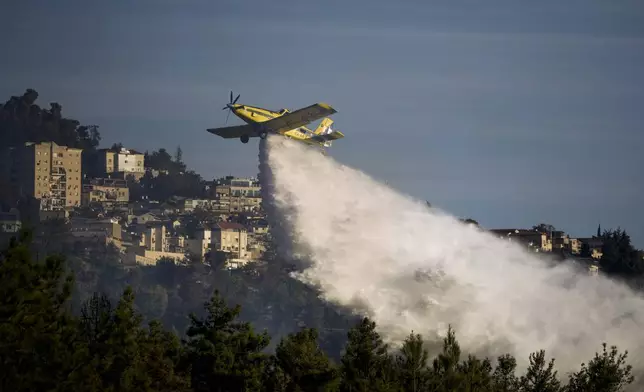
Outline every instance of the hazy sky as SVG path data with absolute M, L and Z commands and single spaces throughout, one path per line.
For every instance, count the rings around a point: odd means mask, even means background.
M 182 147 L 185 161 L 207 179 L 229 174 L 247 176 L 257 174 L 257 142 L 226 141 L 204 132 L 207 127 L 224 126 L 229 90 L 242 94 L 239 102 L 276 109 L 301 107 L 322 100 L 339 110 L 333 118 L 347 138 L 335 143 L 330 155 L 416 197 L 424 199 L 458 216 L 475 218 L 488 227 L 516 227 L 548 222 L 578 237 L 593 234 L 599 222 L 604 228 L 621 226 L 630 232 L 637 246 L 644 247 L 644 7 L 642 0 L 600 1 L 384 1 L 380 0 L 340 1 L 141 1 L 78 2 L 54 1 L 1 2 L 0 29 L 4 41 L 0 64 L 0 97 L 3 101 L 32 87 L 40 93 L 39 103 L 60 102 L 66 115 L 87 124 L 99 124 L 105 145 L 119 141 L 138 150 Z M 231 116 L 230 125 L 242 122 Z

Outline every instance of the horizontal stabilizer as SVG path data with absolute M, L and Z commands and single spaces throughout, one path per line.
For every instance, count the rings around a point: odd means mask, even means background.
M 314 140 L 319 142 L 323 142 L 335 140 L 340 139 L 344 137 L 343 133 L 338 131 L 333 131 L 333 132 L 326 134 L 318 135 L 311 137 L 311 140 Z

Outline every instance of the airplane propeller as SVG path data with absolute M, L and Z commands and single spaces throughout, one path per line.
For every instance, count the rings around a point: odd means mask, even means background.
M 227 113 L 226 122 L 225 121 L 226 125 L 230 114 L 230 113 L 233 109 L 233 105 L 237 102 L 240 97 L 240 94 L 238 94 L 236 98 L 233 101 L 233 93 L 231 90 L 230 95 L 230 99 L 228 104 L 224 107 L 221 109 L 224 110 L 229 109 L 229 112 Z

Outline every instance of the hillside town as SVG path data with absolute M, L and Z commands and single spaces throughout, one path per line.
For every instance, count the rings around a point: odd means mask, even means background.
M 0 230 L 5 237 L 19 231 L 25 222 L 62 221 L 69 226 L 68 241 L 76 244 L 98 242 L 112 245 L 118 249 L 122 263 L 126 265 L 153 265 L 164 258 L 179 264 L 193 262 L 222 263 L 228 268 L 233 269 L 250 263 L 261 262 L 270 236 L 269 226 L 262 208 L 261 185 L 257 179 L 228 176 L 204 182 L 200 198 L 172 195 L 162 200 L 154 200 L 146 195 L 133 196 L 135 189 L 145 176 L 152 178 L 167 174 L 167 170 L 159 170 L 148 165 L 145 154 L 119 145 L 93 151 L 93 160 L 89 164 L 82 149 L 59 145 L 54 142 L 27 143 L 20 146 L 2 150 L 0 179 L 11 188 L 10 194 L 4 195 L 5 205 L 14 206 L 0 213 Z M 584 262 L 592 275 L 598 272 L 598 261 L 601 257 L 602 242 L 599 230 L 596 236 L 585 238 L 573 238 L 564 232 L 541 225 L 529 229 L 521 228 L 494 229 L 488 230 L 496 236 L 522 244 L 531 251 L 545 253 L 564 252 Z M 466 223 L 479 224 L 470 219 Z M 84 165 L 93 165 L 90 170 Z

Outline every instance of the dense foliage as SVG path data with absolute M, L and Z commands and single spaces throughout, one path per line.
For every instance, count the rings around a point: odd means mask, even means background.
M 251 323 L 239 321 L 240 306 L 228 306 L 216 288 L 205 306 L 203 317 L 191 313 L 185 340 L 153 320 L 144 325 L 135 305 L 133 288 L 126 287 L 115 304 L 102 294 L 94 294 L 85 300 L 77 316 L 70 310 L 69 301 L 74 282 L 72 276 L 65 271 L 63 258 L 51 255 L 41 262 L 33 260 L 29 251 L 30 235 L 24 232 L 0 255 L 0 390 L 17 391 L 387 391 L 620 391 L 633 382 L 630 366 L 626 364 L 627 353 L 606 347 L 579 370 L 561 379 L 554 368 L 554 359 L 547 359 L 544 351 L 531 354 L 529 367 L 523 375 L 515 375 L 516 361 L 507 354 L 494 361 L 462 355 L 454 331 L 450 330 L 444 340 L 442 352 L 431 361 L 421 335 L 411 333 L 401 349 L 393 350 L 384 344 L 373 321 L 364 318 L 348 331 L 348 341 L 339 361 L 331 361 L 320 347 L 316 330 L 304 328 L 283 338 L 272 354 L 266 349 L 271 341 L 266 333 L 257 332 Z
M 0 136 L 5 146 L 16 146 L 28 142 L 34 142 L 53 141 L 60 145 L 89 150 L 97 148 L 101 139 L 97 125 L 83 125 L 77 120 L 64 117 L 62 113 L 62 106 L 55 102 L 50 103 L 50 109 L 42 108 L 36 104 L 38 93 L 32 89 L 28 89 L 20 96 L 13 96 L 0 107 Z
M 625 231 L 618 228 L 615 230 L 608 230 L 604 231 L 601 237 L 603 243 L 602 248 L 602 254 L 600 266 L 603 271 L 608 274 L 618 276 L 623 278 L 640 277 L 644 276 L 644 258 L 642 252 L 634 248 L 629 235 Z

